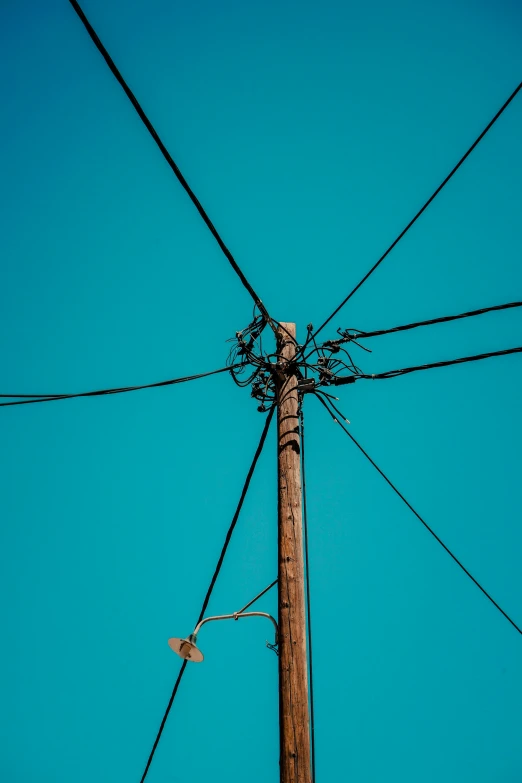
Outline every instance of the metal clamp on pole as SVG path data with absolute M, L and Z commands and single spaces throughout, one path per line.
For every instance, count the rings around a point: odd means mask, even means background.
M 303 394 L 309 392 L 314 392 L 316 385 L 315 379 L 311 378 L 299 378 L 297 384 L 298 392 Z

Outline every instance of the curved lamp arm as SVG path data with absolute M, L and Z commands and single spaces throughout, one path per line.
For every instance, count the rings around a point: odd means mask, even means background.
M 274 646 L 277 646 L 278 642 L 278 626 L 276 621 L 270 614 L 262 612 L 237 612 L 232 614 L 217 616 L 213 616 L 205 618 L 199 622 L 191 636 L 196 637 L 204 624 L 213 621 L 234 619 L 232 620 L 237 620 L 244 617 L 264 617 L 268 619 L 273 623 L 275 631 L 275 639 Z

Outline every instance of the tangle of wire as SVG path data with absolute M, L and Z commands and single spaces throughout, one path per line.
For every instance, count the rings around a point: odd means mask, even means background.
M 420 371 L 482 360 L 522 352 L 522 346 L 420 365 L 405 367 L 379 373 L 370 374 L 362 370 L 355 362 L 346 345 L 350 343 L 368 353 L 372 351 L 360 342 L 366 338 L 409 330 L 425 326 L 478 316 L 490 312 L 510 309 L 522 306 L 522 302 L 518 301 L 479 309 L 455 315 L 450 315 L 371 332 L 354 329 L 339 329 L 340 338 L 318 344 L 312 324 L 307 325 L 307 336 L 304 345 L 296 345 L 296 356 L 293 366 L 288 367 L 284 358 L 275 351 L 268 351 L 263 344 L 263 332 L 267 324 L 264 314 L 254 306 L 253 320 L 246 328 L 238 332 L 229 342 L 233 342 L 227 361 L 227 365 L 236 384 L 241 388 L 251 386 L 251 396 L 259 402 L 258 411 L 265 412 L 276 402 L 276 389 L 275 378 L 281 372 L 294 371 L 298 379 L 298 388 L 302 393 L 314 391 L 323 387 L 351 384 L 361 379 L 382 380 Z M 285 327 L 275 321 L 278 330 L 276 336 Z
M 263 331 L 266 325 L 266 321 L 261 313 L 256 314 L 255 308 L 253 321 L 243 330 L 236 332 L 235 338 L 231 338 L 232 345 L 227 362 L 230 367 L 232 376 L 236 384 L 241 387 L 251 386 L 251 396 L 259 402 L 258 412 L 266 412 L 276 401 L 275 375 L 285 366 L 287 371 L 295 370 L 299 382 L 314 388 L 323 385 L 330 385 L 340 372 L 349 372 L 352 378 L 363 373 L 354 363 L 347 349 L 337 346 L 327 349 L 317 345 L 313 336 L 313 326 L 309 324 L 307 340 L 304 346 L 297 346 L 297 350 L 302 352 L 312 342 L 314 347 L 307 356 L 301 358 L 295 365 L 288 367 L 285 359 L 275 351 L 267 351 L 263 344 Z M 314 362 L 308 361 L 312 356 L 316 356 Z M 342 358 L 331 354 L 344 354 Z M 278 323 L 278 329 L 284 328 Z
M 270 365 L 270 355 L 265 353 L 263 346 L 263 340 L 262 335 L 267 323 L 262 313 L 256 313 L 256 307 L 254 307 L 253 320 L 246 328 L 236 333 L 235 337 L 227 341 L 233 343 L 227 359 L 227 364 L 230 368 L 231 374 L 237 386 L 244 388 L 253 385 L 252 396 L 261 401 L 258 411 L 263 412 L 269 409 L 264 404 L 272 405 L 275 401 L 275 392 Z M 264 393 L 260 393 L 260 389 L 264 384 Z M 248 367 L 249 372 L 245 377 L 245 371 Z

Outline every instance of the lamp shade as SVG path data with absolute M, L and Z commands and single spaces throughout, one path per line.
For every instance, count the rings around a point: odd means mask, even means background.
M 174 637 L 168 640 L 168 644 L 173 651 L 182 658 L 191 662 L 202 662 L 204 658 L 203 654 L 196 645 L 196 638 L 192 633 L 187 639 Z

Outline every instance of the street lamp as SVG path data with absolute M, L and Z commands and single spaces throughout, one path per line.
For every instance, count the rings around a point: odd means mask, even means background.
M 182 658 L 188 661 L 197 663 L 202 662 L 204 658 L 203 654 L 196 644 L 199 631 L 204 624 L 212 621 L 225 620 L 238 620 L 245 617 L 264 617 L 268 619 L 273 623 L 275 631 L 275 640 L 273 645 L 267 642 L 267 646 L 277 652 L 278 636 L 278 628 L 276 620 L 269 613 L 259 612 L 237 612 L 232 614 L 208 617 L 199 622 L 194 631 L 186 638 L 179 638 L 175 637 L 168 640 L 168 644 L 174 652 Z
M 178 655 L 185 660 L 197 663 L 202 662 L 204 658 L 203 654 L 197 646 L 197 637 L 202 626 L 208 622 L 222 620 L 237 620 L 247 617 L 264 617 L 270 620 L 274 626 L 275 632 L 275 640 L 273 645 L 267 642 L 267 648 L 274 650 L 277 654 L 278 636 L 278 626 L 276 621 L 270 614 L 263 612 L 246 612 L 245 610 L 256 601 L 278 582 L 276 580 L 238 612 L 224 615 L 207 617 L 201 620 L 197 625 L 193 632 L 186 638 L 181 638 L 175 637 L 168 640 L 169 647 Z

